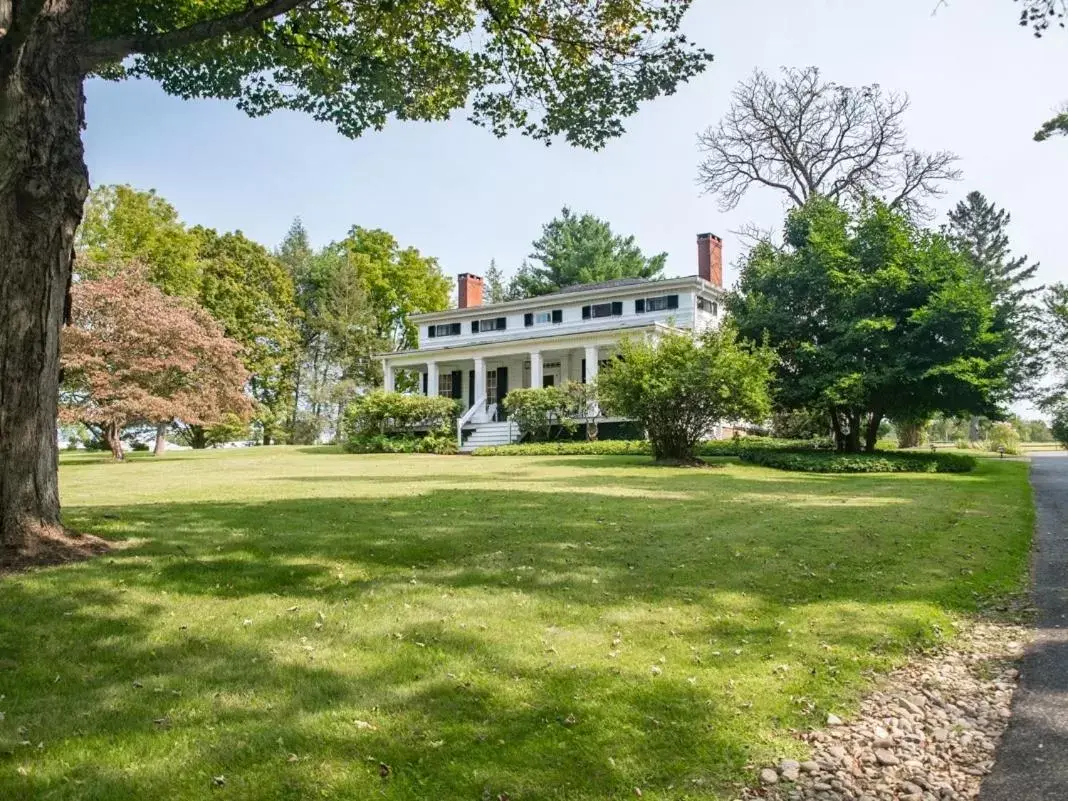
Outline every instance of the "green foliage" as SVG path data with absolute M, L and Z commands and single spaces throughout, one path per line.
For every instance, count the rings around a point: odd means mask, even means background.
M 771 433 L 773 437 L 791 439 L 808 439 L 827 435 L 830 426 L 827 412 L 822 409 L 802 409 L 780 410 L 773 413 L 771 420 Z
M 344 450 L 350 453 L 402 453 L 455 454 L 458 449 L 455 434 L 445 431 L 432 431 L 421 437 L 405 435 L 399 436 L 392 436 L 381 434 L 351 437 L 345 441 Z
M 587 213 L 578 216 L 565 206 L 559 216 L 545 225 L 540 238 L 534 242 L 531 256 L 538 264 L 524 263 L 512 281 L 510 297 L 529 297 L 547 294 L 568 286 L 632 277 L 649 278 L 661 277 L 666 259 L 665 253 L 646 258 L 636 244 L 633 236 L 625 237 L 614 234 L 608 222 Z
M 1049 287 L 1043 299 L 1043 326 L 1046 332 L 1045 343 L 1047 351 L 1047 363 L 1053 382 L 1041 399 L 1041 406 L 1048 410 L 1056 410 L 1068 406 L 1068 284 L 1058 283 Z
M 739 457 L 745 462 L 789 471 L 824 473 L 884 473 L 907 472 L 936 473 L 962 473 L 974 470 L 977 464 L 975 457 L 951 453 L 897 453 L 891 452 L 847 454 L 838 452 L 794 451 L 771 449 L 745 450 Z
M 600 373 L 597 384 L 602 407 L 608 413 L 639 420 L 646 429 L 656 458 L 693 461 L 697 445 L 714 424 L 730 420 L 764 420 L 770 411 L 768 387 L 774 355 L 769 349 L 740 341 L 733 325 L 728 322 L 718 328 L 696 335 L 685 332 L 665 333 L 654 341 L 642 339 L 626 339 L 620 345 L 617 358 Z
M 1068 406 L 1062 406 L 1054 412 L 1052 422 L 1050 426 L 1051 432 L 1055 440 L 1064 448 L 1068 448 Z
M 450 425 L 458 412 L 456 400 L 435 396 L 410 395 L 394 392 L 375 391 L 358 397 L 346 408 L 344 416 L 344 433 L 347 439 L 407 431 L 416 427 L 451 432 Z
M 488 304 L 496 304 L 505 302 L 510 299 L 508 289 L 505 284 L 503 273 L 497 265 L 495 260 L 492 258 L 485 274 L 485 299 Z
M 972 191 L 949 212 L 945 233 L 955 247 L 965 254 L 973 266 L 981 275 L 992 295 L 995 312 L 992 330 L 1006 338 L 1010 361 L 1007 371 L 1013 397 L 1025 396 L 1041 376 L 1043 365 L 1039 313 L 1033 299 L 1042 288 L 1031 284 L 1040 265 L 1029 264 L 1027 256 L 1011 256 L 1007 231 L 1012 218 L 1008 212 L 995 206 L 981 192 Z
M 568 0 L 473 3 L 466 0 L 417 0 L 411 3 L 369 5 L 348 0 L 302 0 L 263 2 L 257 7 L 239 0 L 184 1 L 152 4 L 122 2 L 93 5 L 88 60 L 104 78 L 151 78 L 159 81 L 168 93 L 187 98 L 213 97 L 235 100 L 239 108 L 256 117 L 282 108 L 306 112 L 353 138 L 392 119 L 443 120 L 466 108 L 470 119 L 500 135 L 513 129 L 546 142 L 560 136 L 579 146 L 598 147 L 623 131 L 621 119 L 635 112 L 640 102 L 668 92 L 703 70 L 711 58 L 677 32 L 688 3 L 615 2 L 593 6 Z
M 145 270 L 144 278 L 166 294 L 196 297 L 200 287 L 200 265 L 197 258 L 198 240 L 180 220 L 176 209 L 153 190 L 139 191 L 127 185 L 106 185 L 93 190 L 87 198 L 76 244 L 78 257 L 74 270 L 83 279 L 114 277 L 131 262 L 136 262 Z
M 212 446 L 232 442 L 250 440 L 250 428 L 249 423 L 243 420 L 238 416 L 230 413 L 221 422 L 205 427 L 205 445 Z
M 508 417 L 518 425 L 523 438 L 538 441 L 543 441 L 549 438 L 550 432 L 555 428 L 572 433 L 578 425 L 572 416 L 575 411 L 573 398 L 564 387 L 551 386 L 540 388 L 519 388 L 511 390 L 504 399 L 504 407 Z
M 988 438 L 988 450 L 1013 454 L 1020 453 L 1021 438 L 1014 425 L 1009 422 L 999 422 L 992 425 Z
M 1066 109 L 1060 112 L 1050 119 L 1045 122 L 1034 135 L 1034 140 L 1037 142 L 1045 141 L 1055 136 L 1068 136 L 1068 106 Z
M 571 441 L 528 443 L 478 448 L 472 453 L 477 456 L 504 456 L 508 455 L 529 456 L 572 455 L 652 455 L 652 444 L 647 440 L 602 440 L 598 441 Z M 697 446 L 696 453 L 703 457 L 736 457 L 753 450 L 833 450 L 833 444 L 828 438 L 794 440 L 757 437 L 739 437 L 729 439 L 703 441 Z
M 829 412 L 841 450 L 874 449 L 883 417 L 917 419 L 940 410 L 951 414 L 992 410 L 1009 396 L 1008 368 L 1012 349 L 995 328 L 991 291 L 967 260 L 942 236 L 919 230 L 904 217 L 878 202 L 867 202 L 853 215 L 818 196 L 787 216 L 783 249 L 764 242 L 752 250 L 729 306 L 742 336 L 755 339 L 765 336 L 778 355 L 776 402 L 781 409 L 825 408 Z

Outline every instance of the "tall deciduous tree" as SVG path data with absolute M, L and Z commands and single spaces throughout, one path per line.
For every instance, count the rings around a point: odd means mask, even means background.
M 549 293 L 568 286 L 624 278 L 656 278 L 662 274 L 666 260 L 666 252 L 646 257 L 638 247 L 633 236 L 624 237 L 613 232 L 609 223 L 588 213 L 578 215 L 565 206 L 560 215 L 545 225 L 539 238 L 534 241 L 531 256 L 535 264 L 525 263 L 514 277 L 512 294 L 518 297 L 530 297 Z
M 1042 288 L 1032 283 L 1039 264 L 1028 264 L 1028 256 L 1012 256 L 1007 231 L 1011 218 L 1009 213 L 990 202 L 982 193 L 973 191 L 950 211 L 945 233 L 954 245 L 962 251 L 984 278 L 993 296 L 996 314 L 994 330 L 1007 332 L 1013 351 L 1012 366 L 1009 377 L 1014 394 L 1019 398 L 1032 390 L 1043 369 L 1043 359 L 1038 311 L 1034 299 Z
M 220 234 L 211 229 L 197 228 L 193 230 L 199 243 L 198 256 L 201 274 L 198 302 L 223 326 L 224 334 L 241 344 L 242 360 L 249 374 L 248 389 L 257 406 L 254 419 L 266 445 L 278 437 L 288 418 L 294 368 L 299 346 L 297 323 L 299 316 L 292 279 L 286 268 L 261 245 L 248 239 L 240 232 Z
M 60 532 L 55 425 L 58 399 L 59 339 L 70 281 L 72 249 L 89 183 L 80 134 L 85 124 L 85 77 L 154 79 L 174 96 L 229 98 L 252 116 L 286 108 L 304 111 L 352 136 L 381 127 L 392 118 L 440 120 L 465 107 L 474 121 L 501 135 L 512 129 L 546 141 L 561 137 L 578 146 L 597 147 L 623 130 L 622 121 L 644 101 L 663 95 L 705 68 L 710 58 L 678 32 L 688 1 L 639 0 L 591 4 L 574 0 L 471 0 L 368 3 L 351 0 L 176 0 L 164 3 L 79 0 L 0 0 L 0 301 L 0 523 L 0 547 L 6 556 L 30 549 L 42 529 Z
M 193 297 L 198 294 L 200 283 L 200 265 L 197 258 L 198 240 L 180 220 L 177 210 L 153 190 L 139 191 L 127 185 L 107 185 L 93 190 L 88 196 L 76 243 L 79 260 L 77 270 L 81 277 L 89 279 L 109 276 L 134 261 L 144 268 L 146 278 L 167 294 Z
M 849 87 L 826 80 L 816 66 L 802 69 L 784 68 L 779 81 L 759 69 L 735 88 L 731 106 L 724 119 L 698 136 L 699 147 L 705 156 L 699 167 L 699 180 L 706 191 L 717 196 L 724 211 L 734 208 L 752 187 L 766 187 L 784 194 L 796 207 L 818 194 L 840 203 L 856 202 L 869 195 L 885 198 L 889 206 L 917 218 L 930 215 L 926 201 L 943 193 L 943 182 L 959 179 L 955 155 L 947 151 L 925 153 L 909 148 L 903 123 L 909 104 L 907 95 L 885 91 L 878 85 Z
M 252 407 L 243 391 L 247 375 L 239 357 L 240 345 L 224 336 L 222 329 L 209 314 L 188 301 L 163 294 L 158 288 L 128 272 L 116 277 L 80 282 L 72 288 L 72 324 L 64 331 L 62 345 L 64 388 L 61 418 L 67 422 L 81 422 L 98 426 L 117 460 L 124 458 L 120 438 L 123 428 L 133 422 L 154 424 L 178 419 L 190 423 L 205 424 L 221 420 L 228 414 L 247 415 Z
M 918 420 L 940 411 L 951 413 L 991 413 L 1009 397 L 1008 372 L 1012 346 L 996 328 L 992 293 L 981 276 L 944 236 L 916 229 L 905 217 L 879 202 L 868 202 L 852 215 L 827 199 L 816 196 L 787 216 L 783 249 L 763 242 L 752 250 L 729 306 L 743 336 L 758 339 L 764 336 L 779 355 L 775 401 L 783 409 L 825 408 L 841 450 L 873 450 L 882 419 Z

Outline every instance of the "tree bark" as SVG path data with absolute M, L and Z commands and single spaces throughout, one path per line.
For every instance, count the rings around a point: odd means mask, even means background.
M 74 236 L 89 185 L 80 135 L 84 120 L 83 76 L 76 52 L 88 29 L 88 3 L 83 0 L 45 0 L 37 14 L 22 5 L 22 20 L 16 10 L 12 29 L 0 41 L 0 563 L 35 553 L 43 535 L 61 531 L 57 475 L 58 453 L 56 428 L 59 378 L 59 336 L 66 317 Z
M 874 409 L 870 414 L 865 433 L 865 451 L 869 453 L 874 452 L 878 438 L 879 428 L 882 422 L 883 416 L 882 412 Z
M 169 422 L 159 422 L 157 425 L 154 452 L 154 456 L 160 456 L 165 453 L 166 445 L 166 433 L 169 427 Z
M 122 427 L 116 423 L 107 423 L 104 428 L 105 439 L 116 461 L 124 461 L 124 453 L 121 438 Z

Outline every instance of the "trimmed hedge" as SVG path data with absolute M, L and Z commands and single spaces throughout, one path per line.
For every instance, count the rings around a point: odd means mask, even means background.
M 948 453 L 897 453 L 891 452 L 848 454 L 833 452 L 774 450 L 748 450 L 740 455 L 741 461 L 766 467 L 792 471 L 824 473 L 883 473 L 906 472 L 931 473 L 963 473 L 972 471 L 977 465 L 976 459 L 968 455 Z
M 476 449 L 473 454 L 477 456 L 495 456 L 508 455 L 531 456 L 570 455 L 651 455 L 651 444 L 646 440 L 598 440 L 593 442 L 583 441 L 561 441 L 485 447 Z M 726 457 L 739 456 L 745 452 L 754 450 L 785 449 L 818 451 L 832 448 L 830 440 L 788 440 L 760 437 L 746 437 L 734 439 L 704 441 L 697 449 L 698 455 L 708 457 Z
M 350 437 L 344 444 L 344 450 L 349 453 L 416 453 L 455 454 L 457 450 L 456 438 L 450 432 L 432 431 L 421 437 L 407 435 L 403 436 L 371 435 Z

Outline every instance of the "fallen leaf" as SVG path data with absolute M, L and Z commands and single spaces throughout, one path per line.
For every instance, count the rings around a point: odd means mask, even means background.
M 379 762 L 379 774 L 382 779 L 386 779 L 390 777 L 392 770 L 390 766 L 384 763 Z

